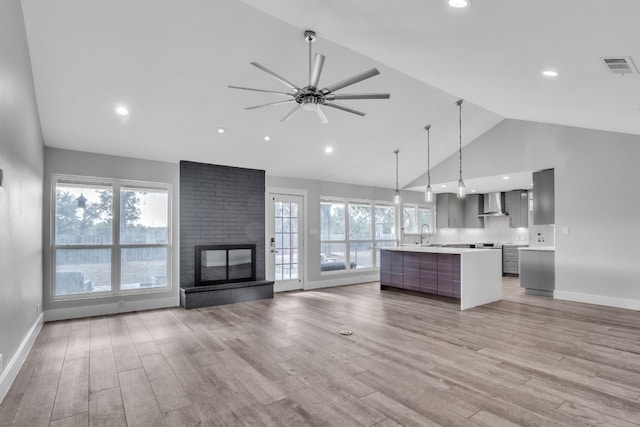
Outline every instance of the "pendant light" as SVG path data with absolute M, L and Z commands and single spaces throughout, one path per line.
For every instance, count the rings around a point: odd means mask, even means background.
M 463 100 L 461 99 L 456 102 L 459 108 L 459 177 L 457 193 L 457 197 L 461 199 L 465 197 L 465 186 L 462 177 L 462 139 L 461 135 L 462 129 L 462 121 L 461 117 L 462 107 Z
M 426 125 L 425 129 L 427 132 L 427 186 L 425 192 L 425 202 L 429 203 L 433 203 L 433 193 L 432 188 L 430 184 L 430 129 L 431 125 Z
M 399 205 L 400 205 L 401 201 L 401 196 L 399 188 L 398 179 L 398 157 L 399 151 L 397 148 L 394 152 L 394 153 L 396 157 L 396 183 L 394 199 L 394 204 Z

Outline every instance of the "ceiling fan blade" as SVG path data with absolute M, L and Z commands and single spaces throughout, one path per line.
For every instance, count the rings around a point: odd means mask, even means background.
M 367 94 L 331 94 L 327 95 L 325 99 L 330 100 L 346 100 L 369 99 L 390 99 L 390 93 L 369 93 Z
M 229 88 L 244 90 L 260 92 L 269 93 L 280 94 L 278 95 L 294 96 L 294 94 L 277 91 L 268 90 L 252 88 L 236 86 L 232 85 L 228 85 Z
M 273 102 L 259 105 L 245 108 L 245 110 L 250 110 L 264 107 L 272 105 L 275 105 L 287 103 L 295 101 L 295 99 L 291 99 L 289 100 L 288 100 Z
M 347 107 L 343 105 L 330 102 L 326 102 L 322 105 L 334 108 L 348 112 L 361 116 L 365 116 L 367 114 L 366 113 Z
M 329 86 L 322 90 L 323 94 L 328 94 L 340 89 L 354 84 L 366 79 L 376 76 L 381 73 L 375 68 L 369 70 L 356 75 Z
M 328 122 L 328 120 L 326 116 L 319 105 L 318 104 L 316 111 L 317 114 L 319 118 L 323 124 L 327 124 Z
M 295 86 L 295 85 L 279 75 L 260 64 L 256 62 L 251 62 L 251 65 L 253 65 L 263 71 L 269 74 L 285 85 L 297 91 L 299 88 Z
M 288 120 L 296 113 L 302 108 L 302 104 L 298 104 L 284 117 L 281 120 L 281 122 L 284 122 Z
M 319 80 L 322 70 L 325 58 L 325 56 L 321 54 L 316 53 L 314 60 L 313 67 L 310 73 L 309 80 L 309 86 L 316 88 L 318 87 Z

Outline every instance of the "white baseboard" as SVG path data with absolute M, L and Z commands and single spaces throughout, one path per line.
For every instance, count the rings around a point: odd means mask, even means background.
M 621 298 L 598 295 L 566 291 L 554 290 L 554 299 L 593 304 L 627 309 L 636 310 L 640 310 L 640 300 L 627 299 Z
M 20 346 L 13 357 L 8 363 L 0 376 L 0 401 L 1 403 L 8 392 L 10 387 L 16 378 L 34 343 L 41 329 L 44 322 L 44 315 L 41 313 L 22 341 Z
M 379 281 L 379 273 L 375 273 L 371 274 L 364 275 L 366 274 L 359 275 L 355 277 L 346 277 L 306 283 L 304 289 L 309 290 L 340 286 L 372 282 Z
M 46 310 L 44 314 L 45 316 L 45 321 L 53 321 L 62 320 L 85 317 L 89 317 L 130 312 L 164 308 L 179 306 L 179 296 L 163 298 L 135 301 L 126 301 L 123 308 L 116 302 L 107 304 L 80 306 L 82 307 L 63 308 Z

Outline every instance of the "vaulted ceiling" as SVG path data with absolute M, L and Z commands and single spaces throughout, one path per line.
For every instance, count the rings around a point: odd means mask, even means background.
M 426 172 L 426 124 L 431 124 L 431 162 L 433 166 L 458 149 L 458 122 L 456 100 L 463 97 L 463 143 L 468 143 L 507 117 L 640 134 L 640 74 L 618 77 L 605 68 L 602 57 L 629 56 L 640 62 L 637 26 L 640 4 L 637 0 L 501 0 L 474 0 L 471 7 L 454 10 L 443 0 L 408 0 L 401 2 L 378 0 L 343 1 L 259 0 L 96 0 L 22 0 L 42 129 L 47 146 L 173 162 L 185 160 L 263 169 L 269 174 L 386 187 L 394 187 L 394 149 L 400 149 L 400 179 L 401 187 Z M 365 118 L 325 107 L 329 123 L 323 125 L 312 112 L 302 111 L 286 122 L 279 121 L 292 107 L 285 104 L 250 110 L 243 108 L 282 99 L 278 95 L 229 89 L 229 84 L 280 91 L 288 89 L 275 79 L 249 64 L 255 60 L 300 86 L 308 79 L 308 47 L 302 36 L 307 28 L 319 35 L 312 48 L 327 57 L 319 86 L 325 86 L 376 66 L 382 74 L 340 91 L 346 93 L 391 92 L 391 100 L 343 101 L 345 105 L 367 112 Z M 131 112 L 126 118 L 115 114 L 114 108 L 123 103 Z M 555 69 L 561 75 L 553 80 L 541 75 L 544 69 Z M 330 155 L 323 151 L 328 145 L 335 149 Z

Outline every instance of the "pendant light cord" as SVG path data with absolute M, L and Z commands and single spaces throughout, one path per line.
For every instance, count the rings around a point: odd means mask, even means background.
M 431 125 L 427 125 L 425 128 L 427 132 L 427 140 L 428 144 L 427 149 L 427 163 L 428 167 L 427 174 L 428 182 L 428 186 L 430 186 L 430 129 Z
M 459 179 L 462 180 L 462 136 L 461 138 L 462 126 L 461 116 L 462 106 L 463 100 L 461 99 L 456 102 L 456 103 L 459 107 Z
M 399 150 L 395 150 L 394 152 L 396 156 L 396 191 L 399 191 L 399 187 L 398 170 L 398 158 Z

